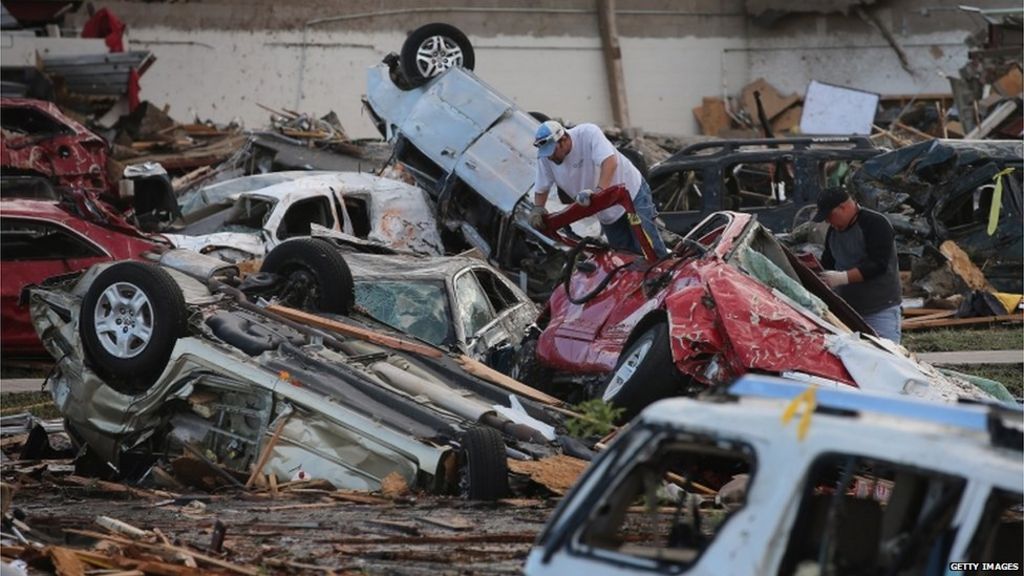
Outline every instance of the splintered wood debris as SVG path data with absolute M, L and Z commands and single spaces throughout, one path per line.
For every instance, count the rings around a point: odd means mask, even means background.
M 580 459 L 565 455 L 555 455 L 536 461 L 522 461 L 509 459 L 508 464 L 512 472 L 529 476 L 531 480 L 544 486 L 556 494 L 564 495 L 587 467 L 588 462 Z
M 0 562 L 24 561 L 31 573 L 132 575 L 377 573 L 430 574 L 457 572 L 461 574 L 517 574 L 553 506 L 553 502 L 534 499 L 485 503 L 413 493 L 398 477 L 390 481 L 392 496 L 336 489 L 318 479 L 283 483 L 276 490 L 224 488 L 213 494 L 180 494 L 53 472 L 55 461 L 33 465 L 26 461 L 5 461 L 2 466 L 4 477 L 4 505 L 9 506 L 0 540 Z M 587 463 L 566 457 L 556 457 L 541 463 L 528 473 L 564 491 Z

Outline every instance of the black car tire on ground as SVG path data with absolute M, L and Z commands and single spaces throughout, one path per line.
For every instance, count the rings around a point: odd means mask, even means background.
M 264 260 L 260 271 L 277 274 L 284 277 L 287 285 L 284 292 L 280 295 L 282 303 L 286 305 L 321 312 L 346 315 L 350 313 L 355 302 L 353 277 L 348 266 L 339 250 L 329 241 L 318 238 L 298 238 L 284 242 L 273 248 Z
M 460 487 L 461 494 L 471 500 L 493 501 L 507 496 L 509 490 L 507 457 L 503 437 L 496 429 L 483 427 L 470 428 L 463 437 L 461 457 L 465 484 Z
M 621 423 L 630 420 L 646 406 L 656 401 L 676 394 L 680 389 L 682 378 L 674 365 L 672 358 L 668 326 L 665 322 L 659 322 L 648 329 L 620 354 L 615 370 L 609 378 L 602 395 L 602 399 L 624 410 L 620 418 Z M 629 363 L 628 367 L 623 365 Z
M 168 272 L 154 264 L 139 262 L 120 262 L 112 265 L 98 275 L 89 288 L 83 301 L 80 320 L 80 330 L 87 360 L 114 390 L 127 394 L 136 394 L 146 391 L 160 375 L 166 365 L 177 339 L 186 332 L 187 320 L 184 297 L 178 285 Z M 103 317 L 97 318 L 97 312 L 101 312 Z
M 400 55 L 400 63 L 404 76 L 413 87 L 420 86 L 453 66 L 458 66 L 468 70 L 474 70 L 475 58 L 474 50 L 467 36 L 459 29 L 451 25 L 443 23 L 431 23 L 418 28 L 409 35 L 403 44 Z M 437 53 L 437 62 L 429 62 L 423 52 L 430 48 L 427 44 L 436 40 L 442 42 L 440 49 L 444 53 Z

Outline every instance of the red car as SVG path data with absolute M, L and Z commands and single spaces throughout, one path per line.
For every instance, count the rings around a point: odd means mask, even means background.
M 21 98 L 2 98 L 1 103 L 3 136 L 0 140 L 0 163 L 6 175 L 39 175 L 47 177 L 56 185 L 89 190 L 102 194 L 116 195 L 107 174 L 108 145 L 105 140 L 81 124 L 63 114 L 55 104 L 44 101 Z
M 839 358 L 827 350 L 826 337 L 842 326 L 868 334 L 875 334 L 847 304 L 834 294 L 749 214 L 719 211 L 706 218 L 665 258 L 658 261 L 641 233 L 647 256 L 611 250 L 590 239 L 577 244 L 570 254 L 564 284 L 553 292 L 537 323 L 542 329 L 536 341 L 536 365 L 524 365 L 517 376 L 529 383 L 571 384 L 570 393 L 589 383 L 601 397 L 625 409 L 626 419 L 654 400 L 728 382 L 747 372 L 773 374 L 796 373 L 857 386 Z M 547 230 L 556 231 L 571 222 L 617 203 L 632 211 L 631 201 L 619 186 L 595 196 L 589 208 L 576 205 L 546 217 Z
M 147 237 L 106 211 L 102 205 L 81 195 L 73 196 L 79 203 L 68 200 L 63 203 L 50 200 L 6 199 L 0 200 L 0 315 L 2 322 L 0 349 L 4 357 L 46 355 L 29 318 L 27 307 L 19 304 L 20 293 L 26 285 L 40 282 L 51 276 L 83 270 L 96 263 L 140 257 L 144 252 L 161 249 L 163 245 Z

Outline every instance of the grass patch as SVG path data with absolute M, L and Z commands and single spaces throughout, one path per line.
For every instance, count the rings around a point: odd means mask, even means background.
M 0 403 L 0 415 L 8 415 L 28 412 L 41 419 L 51 419 L 61 417 L 52 400 L 51 395 L 47 392 L 15 392 L 3 394 Z
M 1024 329 L 1017 327 L 994 327 L 985 329 L 939 329 L 907 331 L 902 334 L 902 345 L 912 352 L 973 351 L 990 350 L 1020 350 L 1024 345 Z
M 1024 396 L 1024 364 L 978 364 L 976 365 L 944 365 L 940 368 L 948 369 L 997 381 L 1003 384 L 1016 399 Z

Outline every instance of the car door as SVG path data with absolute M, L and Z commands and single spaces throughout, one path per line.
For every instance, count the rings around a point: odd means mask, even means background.
M 499 320 L 507 334 L 509 343 L 515 345 L 521 340 L 527 327 L 535 321 L 537 316 L 537 310 L 532 301 L 509 281 L 500 274 L 491 269 L 482 267 L 472 269 L 474 275 L 484 291 Z
M 487 294 L 471 269 L 465 269 L 456 274 L 453 280 L 455 306 L 455 316 L 458 326 L 459 342 L 466 353 L 478 359 L 485 359 L 489 350 L 499 346 L 508 344 L 509 338 L 506 326 L 499 320 L 498 315 L 492 306 Z
M 0 312 L 3 324 L 2 346 L 5 353 L 34 353 L 43 350 L 30 320 L 27 307 L 19 305 L 20 293 L 25 286 L 40 282 L 50 277 L 87 268 L 94 264 L 112 259 L 106 251 L 80 234 L 56 222 L 31 218 L 3 217 L 0 221 L 0 258 L 3 268 L 3 275 L 0 284 Z

